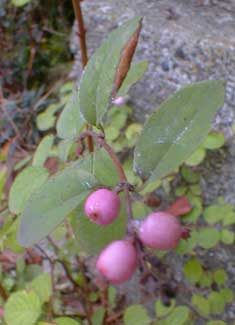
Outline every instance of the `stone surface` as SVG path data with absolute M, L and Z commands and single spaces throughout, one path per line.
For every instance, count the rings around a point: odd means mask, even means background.
M 140 41 L 136 53 L 135 60 L 147 59 L 149 63 L 149 69 L 143 80 L 133 87 L 130 94 L 130 101 L 135 109 L 135 118 L 143 122 L 150 112 L 154 109 L 173 92 L 186 84 L 206 79 L 226 79 L 226 103 L 216 116 L 213 127 L 224 132 L 226 136 L 226 145 L 223 149 L 209 153 L 205 162 L 201 167 L 202 181 L 204 192 L 205 202 L 209 204 L 215 202 L 218 196 L 223 196 L 228 203 L 235 204 L 235 141 L 234 136 L 235 114 L 235 0 L 120 0 L 98 1 L 86 0 L 83 4 L 88 41 L 89 55 L 98 47 L 102 39 L 115 27 L 135 15 L 140 15 L 144 17 Z M 203 253 L 201 259 L 213 267 L 225 267 L 230 279 L 229 286 L 235 290 L 235 249 L 230 245 L 229 247 L 219 247 L 216 251 Z M 137 290 L 138 286 L 134 278 L 128 287 L 130 301 L 147 303 L 146 297 Z M 75 53 L 76 61 L 73 72 L 76 77 L 81 73 L 79 48 L 76 35 L 71 37 L 71 49 Z M 183 260 L 176 256 L 170 256 L 169 260 L 174 269 L 175 274 L 178 281 L 182 281 L 182 266 Z M 229 324 L 235 319 L 235 307 L 233 303 L 227 310 L 223 317 Z M 148 298 L 156 297 L 155 289 L 156 285 L 152 283 L 149 288 L 145 287 L 148 292 Z M 120 289 L 126 292 L 126 287 Z

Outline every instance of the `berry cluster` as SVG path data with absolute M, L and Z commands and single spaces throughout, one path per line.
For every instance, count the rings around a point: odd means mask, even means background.
M 138 265 L 138 254 L 133 240 L 126 239 L 114 241 L 104 248 L 98 258 L 96 266 L 98 271 L 108 280 L 114 284 L 119 284 L 129 280 L 134 273 Z M 144 246 L 161 250 L 166 250 L 173 249 L 178 245 L 179 241 L 183 236 L 183 229 L 178 220 L 178 218 L 166 212 L 155 212 L 148 215 L 141 223 L 137 231 L 137 235 L 139 239 Z M 87 198 L 84 209 L 86 214 L 90 219 L 93 222 L 99 225 L 107 225 L 112 223 L 119 215 L 121 203 L 117 193 L 108 189 L 103 188 L 91 193 Z

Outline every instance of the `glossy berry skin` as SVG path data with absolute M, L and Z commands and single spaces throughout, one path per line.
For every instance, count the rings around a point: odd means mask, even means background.
M 165 212 L 157 212 L 149 214 L 142 223 L 138 231 L 138 235 L 143 245 L 161 250 L 167 250 L 176 248 L 178 244 L 181 237 L 182 232 L 182 228 L 177 218 Z
M 131 278 L 135 271 L 137 267 L 138 262 L 136 249 L 129 241 L 125 240 L 119 240 L 111 243 L 103 250 L 98 258 L 96 265 L 97 270 L 110 282 L 113 284 L 120 284 L 127 281 Z
M 104 188 L 96 191 L 90 194 L 87 199 L 85 203 L 84 209 L 85 213 L 90 219 L 92 221 L 97 224 L 102 225 L 107 225 L 113 222 L 117 217 L 119 213 L 120 209 L 120 200 L 117 194 L 117 193 L 114 192 L 110 190 Z

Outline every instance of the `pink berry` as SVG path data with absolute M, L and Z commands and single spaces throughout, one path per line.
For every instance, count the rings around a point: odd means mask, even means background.
M 142 223 L 139 229 L 138 235 L 142 243 L 147 246 L 152 248 L 156 248 L 162 250 L 166 250 L 175 248 L 178 244 L 181 237 L 182 232 L 182 228 L 177 218 L 165 212 L 155 212 L 146 217 L 146 219 Z
M 113 284 L 119 284 L 127 281 L 131 278 L 135 271 L 137 267 L 138 262 L 137 261 L 137 253 L 134 247 L 129 241 L 125 240 L 119 240 L 111 243 L 102 251 L 97 261 L 96 266 L 99 272 L 108 280 Z
M 107 225 L 113 222 L 117 217 L 119 213 L 120 209 L 120 200 L 117 194 L 114 192 L 110 190 L 104 188 L 96 191 L 90 194 L 86 200 L 84 210 L 86 215 L 95 223 L 101 225 Z

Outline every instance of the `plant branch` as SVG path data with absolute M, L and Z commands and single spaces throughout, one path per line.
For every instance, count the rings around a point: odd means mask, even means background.
M 88 61 L 87 51 L 86 40 L 86 30 L 84 26 L 83 16 L 80 2 L 82 1 L 80 0 L 72 0 L 74 11 L 78 27 L 77 36 L 78 34 L 81 51 L 81 56 L 83 68 L 85 67 Z
M 81 57 L 82 65 L 83 69 L 84 69 L 88 61 L 87 49 L 86 40 L 86 29 L 85 29 L 83 17 L 81 5 L 81 0 L 72 0 L 74 11 L 78 27 L 77 34 L 79 38 L 79 42 L 81 51 Z M 94 151 L 93 141 L 91 136 L 88 136 L 87 141 L 89 153 Z M 87 126 L 87 130 L 89 130 L 91 128 L 88 124 Z
M 0 284 L 0 295 L 5 302 L 8 298 L 8 294 L 4 287 L 3 287 L 1 283 Z

